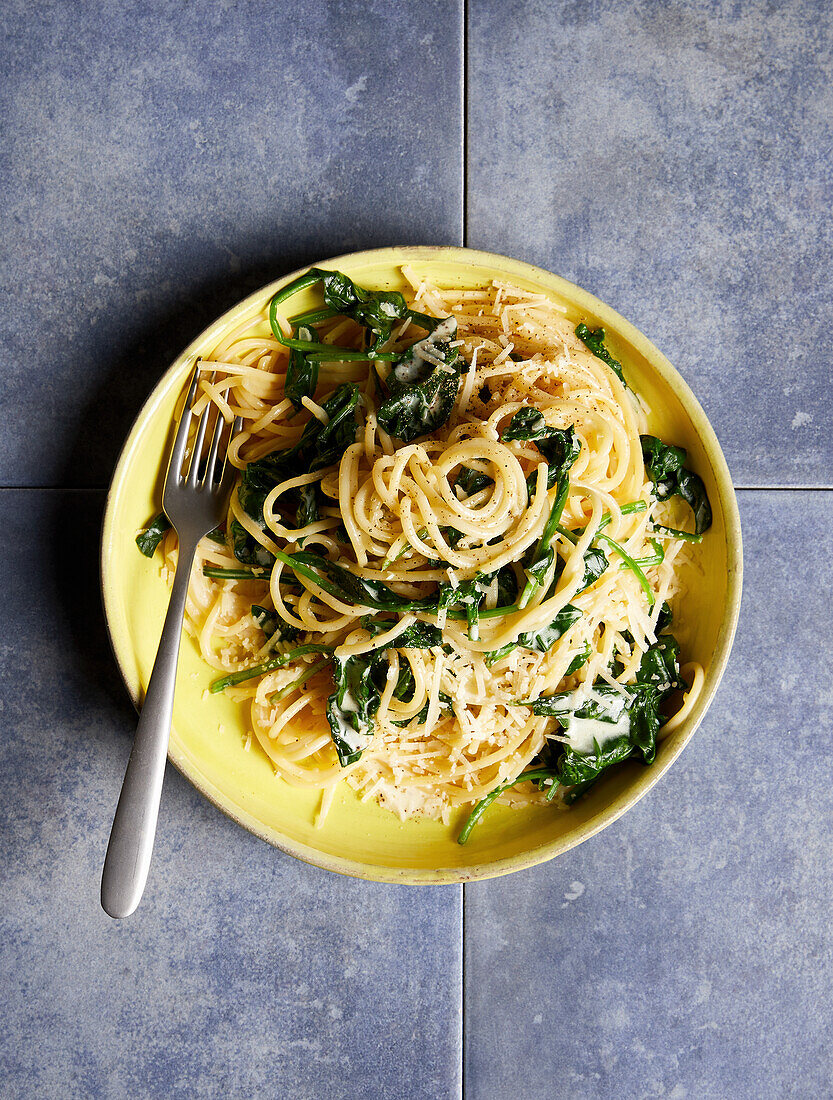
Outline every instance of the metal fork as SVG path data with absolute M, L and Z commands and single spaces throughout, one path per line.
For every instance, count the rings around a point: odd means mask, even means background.
M 147 879 L 154 842 L 172 718 L 180 640 L 191 568 L 199 540 L 223 519 L 235 470 L 226 459 L 228 444 L 240 428 L 241 420 L 235 419 L 222 457 L 219 452 L 225 421 L 218 415 L 205 464 L 201 461 L 208 425 L 210 404 L 199 419 L 190 458 L 190 468 L 183 473 L 193 406 L 201 370 L 197 362 L 171 452 L 163 493 L 163 509 L 179 537 L 179 555 L 169 605 L 112 826 L 101 882 L 101 905 L 112 918 L 128 917 L 139 904 Z

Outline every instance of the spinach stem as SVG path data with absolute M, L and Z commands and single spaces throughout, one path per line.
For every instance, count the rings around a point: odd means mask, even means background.
M 468 604 L 467 609 L 468 636 L 471 641 L 479 641 L 479 601 L 475 599 L 472 603 Z
M 639 566 L 644 567 L 659 564 L 664 560 L 665 554 L 664 550 L 659 542 L 651 537 L 650 541 L 654 549 L 654 553 L 650 556 L 634 559 Z M 628 568 L 627 563 L 623 562 L 620 565 L 620 569 Z
M 335 647 L 312 644 L 306 644 L 274 657 L 258 665 L 236 671 L 211 683 L 209 689 L 212 694 L 219 693 L 227 687 L 236 685 L 250 679 L 285 666 L 297 658 L 309 653 L 332 653 Z
M 272 300 L 276 305 L 284 301 L 295 294 L 320 281 L 320 276 L 309 271 L 295 279 L 277 292 L 274 296 Z
M 655 532 L 665 536 L 672 537 L 693 543 L 698 543 L 702 542 L 703 537 L 702 535 L 668 527 L 656 523 L 652 525 Z
M 565 477 L 560 484 L 549 516 L 536 549 L 534 561 L 541 560 L 543 555 L 550 551 L 550 545 L 559 526 L 559 522 L 569 494 L 569 479 Z M 525 608 L 535 591 L 541 584 L 541 580 L 536 577 L 529 577 L 518 603 L 520 609 Z
M 557 787 L 557 772 L 551 768 L 537 768 L 523 773 L 514 779 L 506 781 L 496 787 L 477 803 L 464 824 L 457 841 L 461 846 L 466 843 L 474 827 L 488 808 L 502 792 L 511 787 L 523 782 L 541 780 L 549 778 L 553 780 L 553 785 Z
M 302 674 L 279 690 L 271 694 L 268 698 L 271 704 L 277 703 L 292 691 L 301 686 L 314 675 L 329 664 L 329 660 L 325 659 L 311 666 Z
M 621 506 L 620 511 L 622 515 L 638 513 L 645 511 L 647 507 L 646 501 L 637 500 L 625 504 Z M 559 525 L 558 531 L 575 544 L 586 529 L 586 527 L 578 528 L 574 530 L 570 530 Z M 601 531 L 609 525 L 612 520 L 612 514 L 606 513 L 601 519 L 597 531 Z
M 441 319 L 432 317 L 413 310 L 408 310 L 408 315 L 409 319 L 428 332 L 433 332 Z
M 336 312 L 328 307 L 321 307 L 294 316 L 289 319 L 289 324 L 294 328 L 301 326 L 308 326 L 331 319 L 339 315 Z
M 394 352 L 374 352 L 370 349 L 362 351 L 343 348 L 314 341 L 302 340 L 286 336 L 283 332 L 277 317 L 277 305 L 284 299 L 280 295 L 289 296 L 283 293 L 287 288 L 272 297 L 269 308 L 269 322 L 275 339 L 284 346 L 307 353 L 306 359 L 342 361 L 395 360 L 400 356 Z M 299 290 L 319 280 L 317 278 L 296 287 Z M 298 279 L 299 284 L 303 281 Z
M 398 353 L 392 352 L 375 352 L 368 349 L 363 351 L 338 347 L 325 344 L 317 344 L 297 340 L 287 341 L 287 345 L 307 351 L 306 358 L 311 361 L 394 361 L 400 357 Z
M 380 571 L 384 571 L 389 568 L 391 564 L 400 559 L 411 547 L 410 543 L 406 542 L 393 558 L 386 557 L 380 565 Z M 422 528 L 416 533 L 420 539 L 424 539 L 428 534 L 427 528 Z
M 636 576 L 647 597 L 649 603 L 649 607 L 653 607 L 655 600 L 655 596 L 648 580 L 637 561 L 618 543 L 605 534 L 600 534 L 596 537 L 605 543 L 619 555 Z
M 242 568 L 229 568 L 217 566 L 205 565 L 203 568 L 203 575 L 207 577 L 222 579 L 231 579 L 264 580 L 268 579 L 269 573 L 269 569 L 256 567 L 250 569 Z

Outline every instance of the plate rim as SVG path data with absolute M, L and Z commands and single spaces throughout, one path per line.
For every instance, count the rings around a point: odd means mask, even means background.
M 742 594 L 743 562 L 741 525 L 737 499 L 728 465 L 713 427 L 693 391 L 669 360 L 644 334 L 618 312 L 591 293 L 547 269 L 502 254 L 458 246 L 390 246 L 347 253 L 305 265 L 258 288 L 212 320 L 174 359 L 154 384 L 135 417 L 121 447 L 106 493 L 100 543 L 100 589 L 108 642 L 122 680 L 135 709 L 139 710 L 140 686 L 131 679 L 115 644 L 108 601 L 112 586 L 107 550 L 114 521 L 114 500 L 140 429 L 179 371 L 181 361 L 189 359 L 210 328 L 221 325 L 231 313 L 240 312 L 313 267 L 327 267 L 344 261 L 389 262 L 395 267 L 412 261 L 429 260 L 494 267 L 548 286 L 595 315 L 634 345 L 668 385 L 676 390 L 712 465 L 725 524 L 728 573 L 725 611 L 717 639 L 710 671 L 710 682 L 697 704 L 699 713 L 658 767 L 656 761 L 629 790 L 571 833 L 524 852 L 467 867 L 410 868 L 367 864 L 345 857 L 330 855 L 303 843 L 286 838 L 234 804 L 183 754 L 168 746 L 168 760 L 213 806 L 258 838 L 305 863 L 349 877 L 392 884 L 423 885 L 455 884 L 499 877 L 547 862 L 598 834 L 642 799 L 667 772 L 693 737 L 709 709 L 725 672 L 737 627 Z

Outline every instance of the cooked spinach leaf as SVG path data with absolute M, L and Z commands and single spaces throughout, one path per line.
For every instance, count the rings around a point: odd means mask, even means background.
M 591 652 L 591 648 L 589 643 L 585 642 L 582 649 L 575 655 L 565 671 L 564 676 L 568 676 L 572 674 L 588 662 Z
M 462 466 L 455 481 L 455 488 L 459 487 L 466 496 L 471 496 L 493 485 L 495 481 L 488 475 L 478 471 L 470 467 Z
M 468 625 L 468 634 L 470 639 L 475 641 L 479 639 L 480 606 L 490 587 L 491 578 L 477 573 L 474 578 L 453 585 L 444 583 L 440 585 L 437 606 L 439 612 L 460 608 L 465 608 Z
M 481 610 L 480 605 L 493 577 L 476 576 L 473 580 L 456 585 L 442 584 L 435 595 L 416 600 L 410 600 L 397 594 L 383 582 L 358 577 L 346 568 L 316 554 L 301 552 L 290 555 L 280 551 L 278 558 L 295 571 L 298 576 L 306 577 L 336 598 L 383 612 L 402 613 L 412 611 L 434 614 L 444 609 L 449 618 L 467 618 L 470 623 L 480 617 L 493 617 L 519 610 L 516 605 L 500 606 L 490 610 Z M 507 596 L 511 590 L 511 581 L 508 572 L 499 571 L 498 591 Z
M 507 426 L 501 434 L 501 438 L 505 441 L 515 440 L 532 440 L 543 439 L 551 429 L 547 426 L 544 416 L 536 407 L 526 407 L 517 410 Z
M 650 566 L 660 564 L 664 560 L 665 552 L 661 544 L 655 538 L 649 538 L 652 548 L 652 553 L 649 555 L 632 559 L 641 567 Z M 620 569 L 624 569 L 629 568 L 628 563 L 623 561 L 620 565 Z
M 658 636 L 656 644 L 647 650 L 643 657 L 636 678 L 636 685 L 629 685 L 629 691 L 634 686 L 636 697 L 631 712 L 631 738 L 647 763 L 654 759 L 658 733 L 663 721 L 658 709 L 663 701 L 672 691 L 682 689 L 686 686 L 679 673 L 679 646 L 675 638 L 668 633 Z
M 517 577 L 511 565 L 507 564 L 497 572 L 497 601 L 495 610 L 512 605 L 517 598 L 519 590 Z
M 297 640 L 301 634 L 301 630 L 286 622 L 275 609 L 268 609 L 259 605 L 252 605 L 251 610 L 252 617 L 256 623 L 263 631 L 268 640 L 285 641 L 291 643 Z
M 292 555 L 280 552 L 277 558 L 301 576 L 311 580 L 331 595 L 348 603 L 367 607 L 381 611 L 400 612 L 436 609 L 436 598 L 430 597 L 419 600 L 409 600 L 397 594 L 382 582 L 358 577 L 348 569 L 318 555 L 307 552 L 298 552 Z
M 623 504 L 620 508 L 621 515 L 625 515 L 643 512 L 647 509 L 647 503 L 641 500 L 637 500 Z M 558 530 L 575 544 L 587 528 L 584 527 L 572 530 L 559 526 Z M 610 524 L 612 517 L 610 513 L 605 513 L 598 524 L 597 531 L 602 531 Z
M 152 557 L 167 531 L 171 529 L 172 525 L 163 512 L 159 512 L 135 538 L 136 545 L 142 554 L 148 557 Z M 225 545 L 226 541 L 225 531 L 220 527 L 215 527 L 205 536 L 216 542 Z
M 380 675 L 384 665 L 373 654 L 361 654 L 345 658 L 333 657 L 333 674 L 335 689 L 328 699 L 326 714 L 341 767 L 357 762 L 373 731 L 373 719 L 379 707 L 384 683 Z
M 597 538 L 609 546 L 621 557 L 623 562 L 636 576 L 647 598 L 649 606 L 653 608 L 655 597 L 652 588 L 639 563 L 617 542 L 605 534 L 598 534 Z
M 598 580 L 608 567 L 609 562 L 603 550 L 599 547 L 591 545 L 585 553 L 584 557 L 585 571 L 583 579 L 581 591 L 582 591 Z
M 575 690 L 540 696 L 537 700 L 528 700 L 518 705 L 528 706 L 535 715 L 557 718 L 563 729 L 568 730 L 572 719 L 591 719 L 599 721 L 617 722 L 625 709 L 626 697 L 620 689 L 612 686 L 605 681 L 598 681 L 592 685 L 592 694 L 577 703 Z M 629 685 L 625 690 L 630 691 Z
M 285 468 L 291 459 L 293 471 L 313 472 L 338 462 L 347 447 L 355 442 L 356 428 L 355 412 L 359 403 L 359 386 L 355 383 L 342 383 L 321 406 L 328 419 L 325 425 L 314 416 L 308 422 L 298 443 L 287 451 L 277 452 L 281 466 Z
M 256 567 L 250 568 L 231 568 L 218 566 L 204 565 L 203 570 L 203 576 L 226 580 L 257 580 L 268 581 L 268 569 Z
M 547 489 L 557 486 L 558 490 L 539 542 L 525 563 L 527 582 L 519 600 L 519 608 L 525 607 L 556 562 L 556 554 L 552 542 L 559 527 L 560 520 L 569 492 L 569 472 L 580 452 L 580 443 L 576 438 L 572 427 L 564 430 L 548 428 L 539 409 L 528 408 L 517 411 L 502 435 L 503 440 L 522 439 L 534 441 L 548 463 Z M 527 479 L 528 493 L 531 499 L 534 489 L 536 475 L 531 473 Z
M 451 548 L 455 549 L 464 536 L 462 532 L 450 526 L 445 526 L 440 528 L 441 533 Z
M 519 600 L 519 608 L 525 608 L 537 588 L 542 585 L 551 568 L 556 564 L 556 553 L 552 544 L 569 492 L 569 478 L 565 475 L 558 483 L 558 491 L 542 534 L 526 568 L 527 582 Z
M 285 396 L 291 400 L 296 410 L 303 408 L 302 401 L 303 397 L 313 398 L 317 385 L 319 369 L 318 361 L 307 359 L 303 352 L 297 349 L 291 349 L 286 373 L 285 388 Z M 314 341 L 316 334 L 314 330 L 300 325 L 297 330 L 298 338 L 307 341 Z
M 430 332 L 438 321 L 409 308 L 402 294 L 396 291 L 371 291 L 356 284 L 342 272 L 313 268 L 274 294 L 270 303 L 269 316 L 275 338 L 288 347 L 305 352 L 309 360 L 352 360 L 371 359 L 396 361 L 398 353 L 381 351 L 380 347 L 390 337 L 394 325 L 407 318 Z M 364 350 L 346 349 L 325 344 L 316 340 L 316 333 L 309 338 L 285 336 L 277 319 L 277 306 L 295 294 L 318 283 L 322 284 L 325 308 L 313 310 L 292 319 L 294 324 L 313 324 L 338 315 L 349 317 L 367 330 L 371 337 Z
M 681 530 L 655 523 L 652 525 L 655 532 L 689 542 L 694 543 L 700 543 L 702 540 L 702 535 Z
M 542 413 L 535 408 L 529 407 L 517 411 L 501 435 L 503 441 L 517 440 L 534 441 L 548 465 L 547 478 L 547 489 L 552 488 L 558 480 L 564 478 L 580 453 L 580 441 L 576 438 L 573 428 L 559 429 L 547 426 Z M 527 486 L 529 498 L 533 497 L 537 480 L 537 471 L 532 471 L 527 478 Z
M 147 557 L 152 557 L 167 531 L 172 527 L 164 513 L 158 513 L 135 538 L 135 542 L 141 553 Z
M 278 481 L 271 470 L 263 462 L 249 464 L 243 469 L 237 491 L 239 504 L 243 511 L 265 532 L 266 524 L 263 515 L 263 505 L 268 494 Z M 232 551 L 237 560 L 244 564 L 270 568 L 274 563 L 274 555 L 249 533 L 237 519 L 233 519 L 230 524 L 231 544 Z
M 621 735 L 606 741 L 600 746 L 597 741 L 591 753 L 580 753 L 570 749 L 565 752 L 561 759 L 559 773 L 559 783 L 564 786 L 586 785 L 585 789 L 608 768 L 629 758 L 634 754 L 636 747 L 630 735 Z
M 456 318 L 449 317 L 439 323 L 428 336 L 412 345 L 394 364 L 385 381 L 389 395 L 377 409 L 377 419 L 381 427 L 390 435 L 407 442 L 436 430 L 446 423 L 452 411 L 459 387 L 461 364 L 456 347 L 452 346 L 457 332 Z
M 322 281 L 325 304 L 336 313 L 349 317 L 385 340 L 389 337 L 395 324 L 409 316 L 408 306 L 403 295 L 396 291 L 372 291 L 357 285 L 347 276 L 340 272 L 320 269 L 311 269 L 310 274 L 315 273 Z
M 379 351 L 379 347 L 390 335 L 394 324 L 408 316 L 419 323 L 419 315 L 408 310 L 404 297 L 400 293 L 392 291 L 376 292 L 361 288 L 341 272 L 313 268 L 276 293 L 270 302 L 269 313 L 270 324 L 276 339 L 286 346 L 305 353 L 308 360 L 328 360 L 397 359 L 396 353 Z M 365 350 L 348 349 L 326 344 L 314 338 L 289 337 L 284 334 L 277 317 L 278 305 L 300 291 L 317 283 L 322 283 L 326 309 L 309 312 L 294 320 L 311 324 L 341 314 L 354 320 L 373 334 Z
M 655 627 L 655 634 L 665 631 L 672 623 L 673 619 L 673 612 L 668 602 L 664 602 L 661 607 L 657 617 L 657 621 Z
M 605 329 L 601 327 L 592 330 L 584 323 L 580 323 L 575 330 L 576 334 L 595 356 L 607 364 L 615 373 L 623 385 L 627 385 L 625 380 L 621 363 L 612 356 L 605 346 L 604 342 L 606 335 Z
M 416 622 L 382 648 L 344 658 L 333 657 L 333 671 L 335 690 L 328 700 L 327 715 L 332 737 L 341 765 L 346 766 L 358 760 L 367 742 L 373 733 L 374 719 L 379 708 L 389 665 L 389 660 L 385 651 L 390 649 L 427 648 L 443 643 L 441 631 L 428 624 Z M 414 679 L 408 664 L 401 668 L 394 694 L 405 701 L 413 693 Z M 393 625 L 365 616 L 361 622 L 372 634 L 382 633 Z
M 491 666 L 516 648 L 519 647 L 543 653 L 547 653 L 552 647 L 581 616 L 581 610 L 570 604 L 566 604 L 558 613 L 554 621 L 542 630 L 537 632 L 525 632 L 519 635 L 517 642 L 508 644 L 497 650 L 489 652 L 486 656 L 486 664 Z
M 227 543 L 226 531 L 221 527 L 217 527 L 208 533 L 206 537 L 217 543 L 225 546 Z
M 287 652 L 276 655 L 259 664 L 242 669 L 218 679 L 210 684 L 209 689 L 211 693 L 218 693 L 227 687 L 233 686 L 290 664 L 299 657 L 311 653 L 332 653 L 334 647 L 325 645 L 311 644 L 305 644 Z
M 712 514 L 705 486 L 700 476 L 684 466 L 687 454 L 684 449 L 665 443 L 657 437 L 650 435 L 641 435 L 643 457 L 646 470 L 653 483 L 656 498 L 663 501 L 676 494 L 689 504 L 694 515 L 696 535 L 702 535 L 712 524 Z
M 386 648 L 390 648 L 398 650 L 409 648 L 430 648 L 442 645 L 442 631 L 435 626 L 417 620 L 394 638 Z M 381 619 L 369 616 L 364 616 L 361 621 L 363 627 L 373 635 L 377 636 L 389 630 L 395 625 L 395 621 Z
M 293 691 L 300 687 L 330 663 L 326 658 L 321 661 L 317 662 L 312 665 L 307 667 L 304 672 L 277 691 L 272 693 L 268 697 L 270 704 L 274 705 Z
M 525 632 L 519 636 L 518 645 L 529 650 L 546 653 L 581 616 L 581 610 L 568 603 L 559 612 L 554 620 L 542 630 L 537 632 Z
M 407 702 L 412 698 L 415 687 L 415 681 L 409 661 L 400 661 L 397 682 L 393 692 L 394 697 L 401 701 Z
M 679 645 L 671 634 L 662 634 L 643 656 L 634 683 L 624 685 L 624 691 L 604 681 L 595 682 L 588 696 L 584 688 L 578 692 L 563 692 L 522 702 L 536 715 L 555 717 L 569 737 L 572 725 L 578 727 L 583 720 L 612 724 L 617 734 L 601 743 L 594 735 L 592 752 L 585 752 L 568 745 L 558 762 L 559 782 L 562 786 L 588 784 L 614 764 L 634 755 L 649 763 L 654 760 L 658 734 L 663 722 L 660 706 L 670 693 L 685 686 L 679 674 Z M 621 665 L 614 665 L 614 673 L 621 670 Z M 627 730 L 620 729 L 626 719 Z M 664 608 L 661 617 L 667 621 Z
M 318 490 L 317 483 L 298 487 L 299 503 L 295 520 L 296 528 L 300 529 L 314 523 L 320 518 L 318 496 Z M 298 541 L 301 545 L 304 541 L 302 536 Z
M 231 524 L 232 552 L 239 562 L 245 564 L 270 569 L 274 563 L 274 556 L 254 538 L 248 532 L 237 520 L 232 520 Z
M 247 465 L 243 470 L 237 491 L 240 506 L 262 530 L 267 531 L 262 509 L 267 496 L 275 486 L 299 471 L 313 472 L 337 462 L 348 446 L 355 441 L 356 427 L 355 411 L 359 400 L 358 386 L 354 383 L 342 383 L 322 405 L 328 417 L 327 425 L 312 416 L 305 427 L 300 439 L 293 447 L 275 452 Z M 274 556 L 254 538 L 238 521 L 231 522 L 232 551 L 241 563 L 266 567 L 274 564 Z M 285 495 L 285 507 L 295 509 L 295 523 L 299 528 L 319 519 L 317 484 L 292 490 Z

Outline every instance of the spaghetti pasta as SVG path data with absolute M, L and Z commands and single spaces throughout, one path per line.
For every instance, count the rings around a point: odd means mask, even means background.
M 475 290 L 442 289 L 404 268 L 412 292 L 405 298 L 355 287 L 345 277 L 312 269 L 296 289 L 325 280 L 325 307 L 291 320 L 282 294 L 271 302 L 271 333 L 249 323 L 226 335 L 203 361 L 199 400 L 244 423 L 229 456 L 243 476 L 231 502 L 224 540 L 201 541 L 188 599 L 186 623 L 208 665 L 224 675 L 213 684 L 247 708 L 252 732 L 283 781 L 322 791 L 322 817 L 341 781 L 403 817 L 421 813 L 448 821 L 455 810 L 495 796 L 515 804 L 546 800 L 563 807 L 610 763 L 633 756 L 650 762 L 668 703 L 687 714 L 702 684 L 702 668 L 686 665 L 689 686 L 678 676 L 676 641 L 666 632 L 670 609 L 678 607 L 700 532 L 680 531 L 697 486 L 675 447 L 645 452 L 649 414 L 595 334 L 583 340 L 559 304 L 542 294 L 500 282 Z M 174 564 L 177 540 L 169 533 L 164 548 L 167 569 Z

